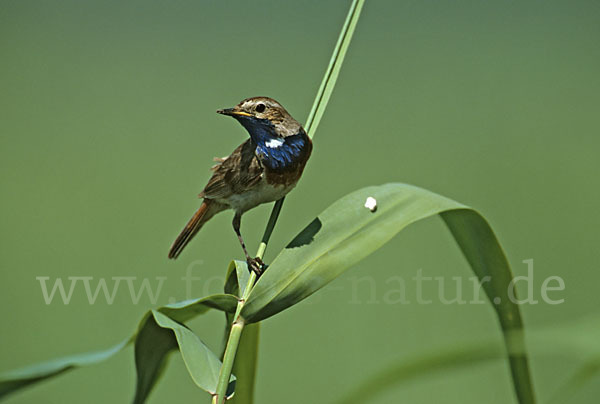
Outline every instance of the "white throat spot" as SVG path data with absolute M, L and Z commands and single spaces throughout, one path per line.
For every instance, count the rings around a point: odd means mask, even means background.
M 284 140 L 278 138 L 275 138 L 271 139 L 265 143 L 265 146 L 269 148 L 277 148 L 283 145 L 284 144 Z

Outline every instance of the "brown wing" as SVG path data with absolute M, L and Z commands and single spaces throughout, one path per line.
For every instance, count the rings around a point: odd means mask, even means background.
M 213 174 L 203 191 L 199 196 L 210 199 L 218 199 L 227 198 L 233 194 L 240 194 L 252 187 L 259 181 L 263 172 L 263 168 L 255 154 L 256 145 L 249 139 L 235 149 L 231 155 L 213 168 Z

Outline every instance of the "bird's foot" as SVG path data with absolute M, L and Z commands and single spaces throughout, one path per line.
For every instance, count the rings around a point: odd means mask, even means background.
M 268 266 L 258 257 L 254 258 L 247 259 L 248 269 L 256 274 L 258 279 L 261 276 L 267 268 Z

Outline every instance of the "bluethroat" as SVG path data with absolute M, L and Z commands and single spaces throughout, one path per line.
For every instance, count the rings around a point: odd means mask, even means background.
M 227 158 L 217 159 L 218 164 L 214 166 L 212 176 L 199 196 L 203 201 L 200 207 L 190 220 L 172 245 L 168 256 L 173 259 L 177 258 L 185 247 L 208 220 L 221 211 L 233 208 L 235 212 L 232 224 L 245 255 L 249 268 L 260 276 L 266 265 L 258 258 L 250 258 L 240 231 L 241 219 L 243 213 L 261 204 L 275 201 L 283 197 L 294 188 L 301 176 L 312 149 L 312 142 L 301 125 L 276 100 L 266 97 L 254 97 L 243 100 L 235 107 L 216 111 L 221 114 L 233 117 L 248 131 L 250 138 L 240 145 Z

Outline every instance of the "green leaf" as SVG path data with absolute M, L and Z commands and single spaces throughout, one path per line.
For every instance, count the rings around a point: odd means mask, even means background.
M 513 277 L 510 267 L 502 249 L 487 221 L 477 211 L 466 209 L 458 209 L 441 212 L 441 216 L 450 230 L 471 267 L 480 280 L 489 276 L 492 281 L 483 283 L 484 290 L 495 310 L 501 326 L 505 335 L 505 344 L 508 352 L 524 351 L 524 338 L 506 338 L 507 334 L 513 330 L 521 330 L 523 326 L 519 308 L 508 296 L 509 285 Z M 535 401 L 527 356 L 523 354 L 510 354 L 510 366 L 516 393 L 519 403 L 534 403 Z M 500 299 L 497 304 L 494 299 Z
M 369 187 L 352 193 L 335 202 L 316 218 L 288 244 L 273 261 L 266 272 L 256 283 L 242 312 L 242 316 L 248 321 L 253 322 L 262 320 L 287 308 L 305 298 L 337 277 L 352 265 L 379 248 L 409 224 L 445 210 L 463 206 L 445 198 L 415 187 L 398 184 L 389 184 L 381 186 Z M 377 210 L 373 212 L 363 206 L 368 196 L 377 200 Z
M 387 367 L 360 383 L 335 403 L 352 404 L 376 400 L 377 396 L 387 390 L 412 381 L 430 377 L 434 373 L 451 373 L 475 366 L 487 361 L 502 359 L 506 356 L 505 349 L 494 338 L 480 341 L 472 341 L 467 345 L 454 346 L 423 354 Z M 564 323 L 552 324 L 544 327 L 528 330 L 528 340 L 531 347 L 529 355 L 533 357 L 555 357 L 562 361 L 567 357 L 583 360 L 583 366 L 558 389 L 547 403 L 552 404 L 563 404 L 571 401 L 581 387 L 595 377 L 600 370 L 600 318 L 597 314 Z M 523 339 L 522 331 L 510 331 L 506 337 L 519 341 Z M 510 353 L 515 355 L 524 354 L 524 347 L 514 344 Z
M 600 371 L 600 315 L 596 313 L 565 323 L 552 324 L 541 329 L 528 331 L 528 339 L 534 355 L 540 354 L 559 355 L 562 362 L 565 357 L 584 362 L 579 369 L 573 374 L 552 394 L 548 404 L 563 404 L 571 402 L 575 403 L 573 399 L 581 388 L 592 380 L 596 380 Z
M 136 390 L 134 404 L 144 403 L 152 389 L 159 379 L 166 365 L 167 355 L 178 347 L 178 342 L 172 331 L 167 330 L 157 323 L 155 312 L 148 312 L 140 323 L 139 329 L 135 337 L 135 356 L 137 376 Z M 176 322 L 182 322 L 187 321 L 198 315 L 205 313 L 210 309 L 216 309 L 226 312 L 236 311 L 237 299 L 234 295 L 219 294 L 197 299 L 193 299 L 170 304 L 155 311 L 166 316 Z M 187 370 L 191 372 L 189 365 Z M 190 373 L 193 379 L 194 374 Z
M 0 374 L 0 398 L 3 398 L 9 394 L 36 383 L 58 375 L 73 369 L 98 363 L 108 359 L 128 345 L 131 340 L 127 340 L 105 350 L 91 352 L 60 358 L 15 370 L 5 372 Z
M 600 362 L 599 358 L 596 358 L 586 363 L 573 375 L 563 385 L 548 402 L 548 404 L 563 404 L 573 402 L 572 400 L 575 395 L 584 385 L 588 383 L 596 377 L 597 377 L 600 372 Z
M 249 271 L 247 267 L 247 263 L 244 261 L 233 260 L 229 265 L 226 276 L 226 280 L 224 288 L 225 294 L 235 295 L 236 296 L 241 297 L 248 283 L 248 280 L 250 276 Z
M 216 392 L 217 382 L 221 366 L 221 362 L 215 354 L 201 341 L 199 337 L 186 327 L 163 314 L 153 309 L 152 314 L 157 325 L 163 328 L 172 330 L 176 339 L 181 354 L 189 373 L 194 381 L 199 387 L 212 394 Z M 235 378 L 232 374 L 227 392 L 228 395 L 233 394 L 235 383 Z
M 137 378 L 136 394 L 134 400 L 135 404 L 143 402 L 160 376 L 166 354 L 176 347 L 173 343 L 175 339 L 165 337 L 164 329 L 147 322 L 152 317 L 150 312 L 143 317 L 137 330 L 132 337 L 108 349 L 64 357 L 33 365 L 20 369 L 5 372 L 0 374 L 0 398 L 26 387 L 77 368 L 98 363 L 111 357 L 125 347 L 131 342 L 135 341 L 135 347 Z M 227 312 L 235 312 L 237 305 L 237 299 L 234 295 L 218 294 L 199 299 L 188 300 L 161 307 L 158 311 L 179 322 L 187 321 L 198 315 L 202 314 L 212 308 Z
M 140 329 L 137 334 L 134 347 L 136 370 L 137 377 L 135 394 L 133 404 L 140 404 L 144 403 L 166 367 L 166 355 L 177 348 L 177 342 L 172 332 L 159 326 L 154 319 L 150 312 L 142 320 Z
M 402 362 L 386 368 L 361 383 L 340 399 L 335 401 L 336 404 L 357 404 L 376 401 L 377 396 L 394 387 L 424 377 L 429 377 L 434 373 L 446 371 L 456 372 L 462 368 L 467 368 L 489 360 L 503 358 L 506 354 L 503 348 L 492 343 L 453 347 L 409 360 L 403 360 Z
M 523 328 L 519 307 L 508 299 L 508 286 L 512 276 L 508 262 L 491 228 L 479 213 L 457 202 L 420 188 L 404 184 L 387 184 L 360 189 L 342 198 L 329 207 L 307 226 L 275 259 L 266 272 L 255 285 L 242 311 L 242 315 L 247 322 L 261 321 L 299 302 L 327 284 L 353 265 L 383 245 L 409 224 L 440 213 L 446 223 L 476 275 L 481 279 L 488 275 L 492 277 L 484 289 L 489 299 L 500 298 L 502 303 L 493 305 L 504 333 Z M 521 404 L 535 403 L 526 355 L 514 354 L 509 357 L 516 394 Z M 504 338 L 509 353 L 514 351 L 513 344 L 525 345 L 523 341 Z M 364 207 L 368 197 L 375 198 L 377 207 L 374 211 Z
M 179 322 L 186 322 L 197 316 L 206 312 L 210 309 L 216 309 L 221 311 L 233 313 L 236 309 L 238 300 L 236 296 L 229 294 L 218 294 L 200 298 L 187 300 L 166 305 L 156 310 Z

